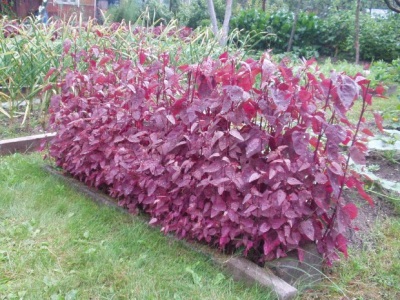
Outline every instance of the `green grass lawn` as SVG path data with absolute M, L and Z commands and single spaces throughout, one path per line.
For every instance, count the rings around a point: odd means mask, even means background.
M 41 168 L 44 164 L 40 155 L 35 154 L 30 156 L 16 155 L 0 158 L 0 299 L 176 299 L 275 299 L 269 291 L 256 286 L 248 288 L 234 281 L 211 263 L 210 259 L 190 250 L 181 243 L 164 236 L 158 229 L 151 228 L 139 219 L 107 207 L 100 207 L 55 179 Z
M 48 174 L 42 168 L 45 163 L 38 154 L 0 157 L 0 299 L 275 299 L 271 292 L 256 286 L 248 288 L 234 281 L 211 263 L 210 259 L 192 251 L 179 242 L 164 236 L 156 229 L 151 228 L 139 218 L 130 216 L 112 208 L 102 207 L 85 198 Z M 342 261 L 326 271 L 323 283 L 311 290 L 302 291 L 297 299 L 343 299 L 400 299 L 400 218 L 393 216 L 379 222 L 368 237 L 370 247 L 359 250 L 350 250 L 350 258 Z

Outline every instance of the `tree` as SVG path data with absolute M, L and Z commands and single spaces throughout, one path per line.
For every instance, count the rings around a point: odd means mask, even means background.
M 289 40 L 287 50 L 287 52 L 290 52 L 292 47 L 295 33 L 298 20 L 298 19 L 302 5 L 302 0 L 299 0 L 295 9 L 295 11 L 293 23 Z
M 215 36 L 218 40 L 221 46 L 222 46 L 226 45 L 228 37 L 229 25 L 229 23 L 232 11 L 232 4 L 233 0 L 226 0 L 225 12 L 224 19 L 221 30 L 221 33 L 219 30 L 216 16 L 215 11 L 214 4 L 213 0 L 207 0 L 207 4 L 210 17 L 212 26 L 212 30 Z
M 397 13 L 400 13 L 400 0 L 384 0 L 384 1 L 390 10 L 391 10 Z
M 356 51 L 355 63 L 357 64 L 359 63 L 360 53 L 360 45 L 359 41 L 360 35 L 360 16 L 361 4 L 361 0 L 357 0 L 356 10 L 355 21 L 355 53 Z

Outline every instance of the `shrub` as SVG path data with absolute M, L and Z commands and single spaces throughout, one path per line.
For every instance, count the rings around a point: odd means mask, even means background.
M 231 28 L 241 30 L 244 36 L 248 35 L 248 39 L 247 43 L 254 49 L 260 49 L 262 50 L 273 49 L 275 53 L 281 53 L 286 52 L 293 24 L 294 16 L 291 12 L 279 11 L 271 13 L 267 13 L 260 10 L 251 9 L 249 10 L 244 10 L 232 19 Z M 293 45 L 293 51 L 302 56 L 316 56 L 317 44 L 316 42 L 319 34 L 319 25 L 320 21 L 315 15 L 308 13 L 299 13 Z
M 317 42 L 319 45 L 318 49 L 321 55 L 333 57 L 350 58 L 354 56 L 353 53 L 354 43 L 353 39 L 354 23 L 354 19 L 353 12 L 342 11 L 339 13 L 332 13 L 323 18 L 320 23 L 319 33 L 317 37 Z
M 273 37 L 271 35 L 272 30 L 269 24 L 269 14 L 256 9 L 250 9 L 242 11 L 231 20 L 231 29 L 237 29 L 241 31 L 243 36 L 246 36 L 246 42 L 243 46 L 252 48 L 253 49 L 263 49 L 265 50 L 270 48 L 271 41 Z
M 163 4 L 155 0 L 151 0 L 144 3 L 140 1 L 123 1 L 119 6 L 115 6 L 111 7 L 107 13 L 108 17 L 110 17 L 112 21 L 117 22 L 122 22 L 122 20 L 134 22 L 140 20 L 140 16 L 144 13 L 147 25 L 157 24 L 161 22 L 165 24 L 171 21 L 173 17 L 173 13 L 169 11 L 167 7 Z
M 382 61 L 376 61 L 372 63 L 371 67 L 371 71 L 375 76 L 374 80 L 378 82 L 384 82 L 387 84 L 400 83 L 400 58 L 394 60 L 390 63 L 389 63 Z
M 198 27 L 210 25 L 210 18 L 206 1 L 202 0 L 196 0 L 189 2 L 183 2 L 180 4 L 179 9 L 176 16 L 178 19 L 180 24 L 194 29 Z M 214 7 L 217 19 L 218 22 L 222 23 L 224 18 L 225 9 L 225 5 L 224 1 L 218 0 L 214 0 Z
M 141 13 L 141 5 L 142 4 L 137 1 L 130 1 L 122 0 L 118 6 L 111 6 L 107 12 L 107 16 L 114 22 L 121 22 L 123 19 L 127 22 L 131 21 L 134 22 L 140 17 Z
M 90 185 L 106 190 L 133 213 L 141 209 L 151 215 L 150 224 L 159 224 L 164 232 L 175 232 L 179 237 L 203 241 L 229 251 L 239 248 L 263 261 L 285 256 L 287 251 L 297 249 L 301 259 L 303 244 L 314 242 L 329 262 L 337 258 L 336 248 L 347 256 L 345 233 L 357 212 L 356 206 L 343 198 L 343 186 L 357 189 L 363 197 L 372 204 L 371 198 L 364 192 L 360 176 L 348 168 L 349 159 L 341 150 L 341 146 L 348 146 L 351 159 L 358 163 L 365 163 L 363 154 L 366 148 L 357 135 L 371 134 L 362 117 L 371 98 L 368 82 L 360 76 L 354 78 L 333 72 L 331 77 L 315 76 L 311 62 L 304 61 L 303 66 L 293 69 L 283 63 L 276 65 L 265 53 L 258 62 L 252 59 L 241 62 L 225 53 L 215 60 L 208 58 L 197 64 L 174 67 L 167 52 L 153 57 L 148 49 L 142 48 L 137 50 L 138 61 L 116 59 L 113 51 L 94 47 L 73 57 L 89 66 L 86 72 L 71 69 L 60 84 L 62 93 L 53 97 L 51 103 L 51 124 L 58 133 L 52 142 L 50 153 L 55 159 L 58 166 Z M 361 96 L 363 102 L 361 116 L 357 125 L 352 125 L 345 114 Z M 66 43 L 64 53 L 68 52 L 71 43 Z
M 315 57 L 319 55 L 349 59 L 354 58 L 354 11 L 341 11 L 334 13 L 330 13 L 323 18 L 307 13 L 300 13 L 295 33 L 292 51 L 299 56 Z M 264 50 L 273 49 L 275 53 L 282 53 L 286 51 L 292 28 L 294 16 L 289 12 L 279 11 L 266 13 L 259 10 L 252 9 L 242 11 L 232 19 L 231 28 L 241 30 L 246 39 L 247 47 Z M 376 60 L 382 60 L 389 62 L 400 57 L 400 37 L 397 29 L 400 25 L 400 15 L 391 15 L 387 18 L 376 19 L 367 14 L 362 14 L 360 20 L 360 58 L 367 61 Z
M 396 15 L 387 17 L 387 19 L 383 18 L 375 19 L 368 15 L 363 15 L 360 22 L 361 31 L 360 40 L 360 55 L 363 60 L 371 61 L 374 60 L 383 60 L 387 62 L 400 58 L 400 34 L 398 29 L 400 25 L 400 16 Z

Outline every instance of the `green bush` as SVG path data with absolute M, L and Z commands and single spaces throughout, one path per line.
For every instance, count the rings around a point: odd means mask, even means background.
M 299 56 L 307 57 L 320 55 L 345 59 L 353 59 L 355 54 L 354 41 L 355 20 L 354 11 L 349 10 L 332 13 L 322 18 L 310 13 L 302 12 L 299 16 L 293 41 L 292 52 Z M 232 19 L 231 29 L 239 29 L 246 38 L 239 42 L 244 43 L 251 48 L 257 50 L 273 49 L 275 53 L 284 53 L 287 49 L 294 19 L 294 13 L 282 11 L 270 12 L 264 12 L 260 10 L 251 9 L 242 11 Z M 373 18 L 368 14 L 362 14 L 360 20 L 360 60 L 382 60 L 389 62 L 400 57 L 400 15 L 391 15 L 387 18 Z
M 151 20 L 151 24 L 156 23 L 162 22 L 165 24 L 169 22 L 173 17 L 173 13 L 169 11 L 168 7 L 156 0 L 150 0 L 143 4 L 142 1 L 136 0 L 134 1 L 128 0 L 120 2 L 122 3 L 118 6 L 114 6 L 109 9 L 108 14 L 112 21 L 116 22 L 120 22 L 123 20 L 127 21 L 136 22 L 142 14 L 147 14 L 148 16 L 147 20 Z
M 208 26 L 210 23 L 210 19 L 207 4 L 205 0 L 194 0 L 190 3 L 182 3 L 176 16 L 179 21 L 181 25 L 189 27 L 194 29 L 198 27 L 204 26 Z M 216 15 L 218 22 L 222 23 L 224 18 L 225 9 L 225 5 L 224 1 L 220 0 L 214 0 L 214 6 Z
M 353 40 L 354 22 L 354 17 L 352 11 L 342 11 L 339 13 L 330 14 L 321 20 L 317 40 L 319 46 L 318 49 L 321 55 L 330 57 L 349 58 L 354 56 L 354 44 Z
M 238 29 L 242 31 L 242 36 L 246 36 L 246 43 L 251 45 L 252 49 L 265 50 L 269 48 L 274 49 L 274 53 L 281 53 L 287 50 L 289 40 L 294 20 L 294 14 L 290 12 L 280 11 L 270 13 L 254 9 L 243 11 L 233 18 L 231 24 L 231 29 Z M 320 24 L 321 20 L 317 18 L 314 14 L 301 12 L 299 16 L 294 37 L 292 50 L 299 55 L 306 56 L 315 56 L 317 49 L 316 43 L 319 33 Z
M 400 58 L 393 60 L 390 64 L 381 60 L 382 61 L 376 61 L 372 63 L 371 68 L 371 72 L 376 75 L 375 76 L 375 80 L 378 82 L 393 83 L 400 83 Z
M 112 21 L 117 22 L 121 22 L 122 20 L 135 22 L 139 17 L 141 13 L 140 4 L 140 3 L 136 1 L 122 0 L 119 6 L 113 6 L 108 10 L 107 15 L 111 20 Z
M 388 17 L 389 18 L 373 18 L 367 14 L 362 16 L 360 26 L 361 30 L 360 41 L 360 55 L 363 60 L 371 61 L 374 60 L 382 60 L 388 62 L 390 62 L 400 57 L 400 16 L 396 14 Z
M 273 37 L 271 34 L 272 30 L 269 23 L 270 15 L 262 11 L 255 9 L 248 9 L 250 10 L 245 10 L 240 13 L 231 20 L 231 29 L 237 29 L 242 32 L 242 36 L 246 36 L 245 42 L 248 47 L 255 49 L 264 50 L 270 48 Z M 244 43 L 244 40 L 236 41 L 238 42 Z

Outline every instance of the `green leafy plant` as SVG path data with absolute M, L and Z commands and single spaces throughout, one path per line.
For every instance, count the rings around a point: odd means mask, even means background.
M 400 17 L 398 14 L 390 15 L 386 18 L 372 18 L 370 15 L 366 14 L 361 17 L 360 53 L 361 58 L 368 61 L 377 60 L 383 60 L 387 62 L 400 58 L 400 34 L 398 30 L 400 23 Z
M 269 12 L 265 12 L 256 9 L 242 10 L 238 15 L 231 19 L 231 28 L 239 30 L 246 39 L 246 43 L 250 48 L 263 50 L 272 49 L 274 54 L 281 53 L 286 51 L 293 24 L 294 18 L 292 13 L 283 11 Z M 313 57 L 318 56 L 316 40 L 317 40 L 320 20 L 315 15 L 308 13 L 300 13 L 297 23 L 293 46 L 293 51 L 297 56 Z M 235 42 L 243 44 L 240 39 Z

